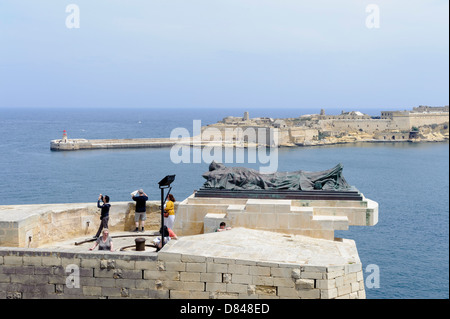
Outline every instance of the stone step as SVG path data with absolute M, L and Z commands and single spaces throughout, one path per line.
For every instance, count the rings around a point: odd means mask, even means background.
M 358 208 L 354 207 L 313 207 L 316 215 L 327 215 L 331 216 L 340 215 L 342 216 L 350 212 L 365 213 L 367 210 L 367 208 L 363 207 Z
M 315 222 L 320 223 L 322 227 L 326 229 L 341 230 L 348 230 L 349 222 L 347 217 L 345 216 L 329 216 L 319 215 L 317 216 L 313 216 L 312 221 Z
M 332 208 L 341 207 L 347 207 L 364 208 L 368 206 L 367 202 L 365 198 L 364 197 L 362 201 L 342 200 L 337 200 L 333 201 L 327 200 L 293 200 L 292 202 L 293 206 L 310 207 L 328 207 Z
M 375 225 L 378 221 L 378 203 L 370 200 L 366 200 L 367 207 L 314 207 L 314 215 L 319 216 L 346 216 L 348 219 L 350 225 L 361 226 L 371 226 Z
M 292 201 L 290 200 L 283 200 L 261 199 L 248 199 L 246 203 L 246 211 L 254 213 L 289 213 L 291 209 L 291 205 Z
M 227 209 L 227 213 L 232 213 L 245 212 L 246 206 L 247 205 L 229 205 Z
M 291 213 L 302 214 L 307 215 L 312 217 L 314 212 L 314 208 L 312 207 L 305 207 L 295 206 L 291 206 L 290 211 Z

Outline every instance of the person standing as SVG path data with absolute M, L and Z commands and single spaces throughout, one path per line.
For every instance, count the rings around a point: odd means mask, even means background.
M 99 228 L 96 235 L 95 234 L 94 238 L 98 238 L 99 237 L 101 233 L 103 228 L 108 228 L 109 214 L 110 208 L 111 206 L 109 202 L 110 199 L 108 195 L 102 196 L 104 195 L 100 194 L 98 199 L 97 206 L 99 208 L 101 208 L 101 212 L 100 219 L 101 220 Z M 102 200 L 103 204 L 101 206 L 100 203 Z
M 175 217 L 175 212 L 174 207 L 175 199 L 173 195 L 172 194 L 168 194 L 168 199 L 166 205 L 164 209 L 165 211 L 165 216 L 164 223 L 168 228 L 173 229 Z
M 138 196 L 134 195 L 132 195 L 132 199 L 136 202 L 135 215 L 135 232 L 139 232 L 139 220 L 141 223 L 141 231 L 144 232 L 144 223 L 146 219 L 146 203 L 148 199 L 148 197 L 143 190 L 144 189 L 140 189 L 138 192 Z

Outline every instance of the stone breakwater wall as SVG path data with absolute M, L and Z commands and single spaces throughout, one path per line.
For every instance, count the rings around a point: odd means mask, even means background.
M 135 138 L 133 139 L 97 139 L 93 140 L 81 139 L 68 139 L 67 141 L 59 140 L 52 140 L 50 143 L 50 149 L 56 151 L 62 151 L 96 149 L 109 149 L 132 148 L 153 148 L 172 147 L 176 142 L 168 138 Z
M 159 253 L 149 252 L 92 252 L 75 253 L 68 249 L 55 251 L 44 249 L 10 248 L 0 247 L 0 299 L 111 299 L 135 299 L 140 298 L 163 299 L 201 299 L 242 298 L 261 299 L 272 298 L 279 299 L 283 298 L 294 299 L 365 298 L 364 282 L 361 264 L 357 263 L 335 266 L 318 266 L 282 263 L 276 263 L 228 258 L 218 258 L 170 252 L 171 241 Z

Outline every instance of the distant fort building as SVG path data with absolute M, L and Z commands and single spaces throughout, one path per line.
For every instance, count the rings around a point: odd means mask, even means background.
M 411 111 L 381 111 L 381 119 L 387 119 L 393 122 L 393 123 L 398 129 L 405 130 L 410 130 L 414 127 L 418 128 L 419 127 L 427 125 L 437 125 L 447 123 L 449 122 L 449 106 L 440 107 L 420 106 L 415 108 Z
M 441 107 L 422 106 L 417 107 L 413 107 L 413 112 L 419 112 L 423 113 L 428 112 L 449 112 L 449 105 Z
M 356 134 L 367 140 L 396 141 L 416 139 L 419 135 L 416 130 L 420 127 L 441 125 L 449 122 L 449 106 L 439 107 L 419 106 L 410 111 L 382 111 L 380 117 L 373 117 L 358 111 L 342 112 L 338 115 L 326 115 L 325 109 L 321 109 L 319 114 L 309 114 L 300 116 L 296 118 L 276 119 L 264 117 L 250 118 L 247 111 L 243 117 L 229 116 L 215 124 L 209 125 L 223 130 L 238 127 L 243 129 L 261 127 L 279 129 L 279 145 L 285 146 L 292 145 L 314 145 L 328 137 L 340 138 L 346 135 Z M 350 140 L 341 139 L 335 142 L 349 142 Z M 264 141 L 259 140 L 258 144 L 264 144 Z

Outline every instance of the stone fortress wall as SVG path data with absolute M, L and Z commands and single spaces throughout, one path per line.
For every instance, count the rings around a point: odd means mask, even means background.
M 234 299 L 299 298 L 303 299 L 358 298 L 365 298 L 365 294 L 362 267 L 360 262 L 338 266 L 315 266 L 268 262 L 230 258 L 216 258 L 197 255 L 166 252 L 140 254 L 123 252 L 74 252 L 69 249 L 63 250 L 16 248 L 0 247 L 0 299 L 108 299 L 114 298 L 189 299 Z M 71 286 L 67 281 L 74 268 L 79 276 Z M 169 248 L 172 241 L 163 249 Z
M 334 120 L 320 120 L 321 130 L 333 132 L 335 135 L 344 132 L 363 131 L 371 133 L 378 131 L 391 130 L 395 130 L 399 129 L 404 130 L 409 130 L 406 125 L 403 125 L 389 120 L 355 119 L 346 119 Z
M 96 230 L 99 224 L 99 209 L 92 203 L 82 204 L 10 205 L 0 207 L 0 298 L 64 298 L 203 298 L 249 298 L 253 299 L 276 298 L 324 299 L 333 298 L 365 298 L 365 293 L 362 266 L 354 241 L 345 239 L 321 239 L 320 230 L 316 229 L 316 237 L 292 234 L 292 229 L 281 230 L 285 235 L 257 225 L 267 225 L 270 213 L 277 204 L 270 199 L 264 209 L 264 201 L 247 203 L 246 211 L 232 205 L 228 209 L 227 221 L 233 230 L 218 233 L 214 232 L 210 222 L 218 222 L 214 209 L 205 209 L 201 201 L 191 200 L 190 204 L 187 200 L 176 204 L 177 216 L 175 228 L 190 234 L 169 242 L 161 251 L 121 251 L 111 252 L 89 251 L 87 246 L 73 246 L 73 240 L 77 237 L 90 237 Z M 341 208 L 334 211 L 332 202 L 328 208 L 316 211 L 319 222 L 326 229 L 346 229 L 349 224 L 368 224 L 377 222 L 377 211 L 358 208 L 362 204 L 356 204 L 354 213 Z M 110 234 L 134 229 L 134 204 L 127 202 L 115 202 L 110 210 Z M 158 230 L 160 218 L 158 201 L 149 201 L 148 206 L 148 218 L 146 224 L 150 229 Z M 308 200 L 304 206 L 291 207 L 285 214 L 292 214 L 291 226 L 298 227 L 303 211 L 310 217 L 313 211 Z M 203 222 L 193 225 L 182 224 L 186 222 L 187 214 L 203 216 Z M 68 280 L 75 268 L 79 281 L 74 287 Z M 239 221 L 238 215 L 248 214 Z M 236 247 L 236 241 L 243 243 Z
M 407 141 L 418 140 L 419 135 L 410 135 L 411 130 L 433 125 L 444 125 L 444 135 L 440 138 L 448 141 L 448 130 L 449 114 L 448 107 L 427 107 L 421 106 L 409 111 L 383 111 L 378 119 L 357 111 L 343 112 L 339 115 L 326 115 L 324 109 L 318 114 L 303 115 L 298 118 L 281 119 L 261 118 L 249 118 L 248 112 L 242 117 L 227 117 L 218 123 L 207 126 L 218 128 L 223 131 L 233 128 L 240 128 L 244 131 L 248 128 L 254 127 L 278 129 L 278 145 L 284 146 L 329 144 L 359 141 Z M 265 144 L 271 145 L 271 141 L 267 139 Z M 427 137 L 422 135 L 422 140 L 427 140 Z M 262 138 L 257 143 L 264 144 Z

